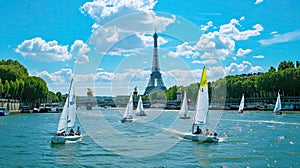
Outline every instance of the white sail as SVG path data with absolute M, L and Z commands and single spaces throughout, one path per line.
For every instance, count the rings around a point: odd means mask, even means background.
M 57 132 L 57 133 L 61 133 L 64 131 L 66 131 L 67 127 L 73 127 L 75 123 L 76 113 L 76 97 L 74 92 L 73 81 L 72 79 L 70 86 L 68 96 L 64 105 L 63 111 L 62 111 L 58 125 Z
M 243 94 L 239 107 L 239 111 L 238 109 L 239 112 L 243 112 L 244 106 L 244 96 Z
M 67 127 L 74 127 L 76 118 L 76 97 L 74 89 L 74 84 L 72 84 L 71 89 L 69 95 L 69 108 L 68 106 L 69 111 L 68 116 Z
M 186 92 L 184 92 L 184 97 L 182 103 L 182 105 L 180 111 L 180 115 L 183 116 L 187 116 L 188 111 L 188 107 L 187 102 Z
M 132 118 L 133 116 L 132 117 L 133 105 L 133 100 L 132 95 L 131 93 L 129 100 L 128 105 L 127 103 L 126 109 L 123 115 L 123 118 L 127 118 L 131 116 Z
M 142 112 L 143 114 L 144 111 L 143 104 L 141 96 L 139 96 L 139 99 L 138 104 L 136 110 L 137 113 L 141 113 Z
M 209 107 L 208 87 L 208 81 L 206 75 L 206 68 L 204 67 L 202 74 L 199 91 L 198 92 L 197 102 L 195 112 L 194 120 L 194 124 L 206 124 L 207 120 L 208 111 Z
M 275 107 L 273 112 L 276 113 L 278 113 L 281 109 L 281 104 L 280 95 L 278 91 L 278 94 L 276 102 Z

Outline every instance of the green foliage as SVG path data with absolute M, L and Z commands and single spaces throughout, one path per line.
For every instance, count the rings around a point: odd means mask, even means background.
M 28 72 L 26 68 L 17 61 L 14 61 L 10 59 L 6 61 L 5 60 L 1 60 L 0 63 L 0 77 L 2 80 L 3 83 L 5 80 L 12 81 L 16 81 L 14 80 L 19 79 L 28 76 Z
M 168 100 L 176 100 L 177 96 L 176 97 L 176 93 L 180 88 L 181 87 L 177 87 L 176 85 L 169 88 L 169 89 L 165 91 L 167 99 Z
M 224 85 L 225 82 L 227 86 L 227 98 L 240 98 L 242 94 L 250 98 L 259 97 L 273 97 L 277 95 L 278 90 L 286 96 L 300 96 L 300 68 L 295 69 L 292 65 L 291 68 L 284 68 L 277 71 L 271 71 L 257 75 L 247 76 L 228 76 L 224 79 L 220 79 L 212 83 L 213 94 L 218 94 L 221 90 L 220 86 Z M 292 64 L 286 62 L 290 65 Z M 283 62 L 282 67 L 282 68 L 284 64 Z
M 49 91 L 46 82 L 42 78 L 29 76 L 27 69 L 21 64 L 17 61 L 9 59 L 7 60 L 0 60 L 0 91 L 1 97 L 15 99 L 20 99 L 27 104 L 35 104 L 39 102 L 63 102 L 66 98 L 59 92 L 55 94 Z
M 295 66 L 293 62 L 291 61 L 284 61 L 280 63 L 278 67 L 278 70 L 284 70 L 290 68 L 295 68 Z
M 47 100 L 48 89 L 46 83 L 42 78 L 33 76 L 34 77 L 28 77 L 24 78 L 24 89 L 23 93 L 21 97 L 25 102 L 31 102 L 36 103 L 34 102 L 40 101 Z
M 269 72 L 276 72 L 276 70 L 272 65 L 268 71 Z

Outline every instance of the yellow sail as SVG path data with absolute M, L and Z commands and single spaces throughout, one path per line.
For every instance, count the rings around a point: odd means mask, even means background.
M 206 86 L 208 86 L 208 82 L 206 72 L 206 67 L 204 67 L 202 73 L 201 81 L 200 84 L 200 88 L 202 88 Z

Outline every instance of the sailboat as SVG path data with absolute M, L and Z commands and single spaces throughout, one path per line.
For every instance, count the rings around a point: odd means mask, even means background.
M 186 92 L 184 92 L 184 96 L 181 107 L 180 112 L 180 118 L 183 119 L 189 119 L 192 117 L 188 116 L 188 108 L 187 99 Z
M 244 93 L 243 95 L 240 103 L 238 112 L 240 113 L 244 113 Z
M 209 110 L 209 105 L 208 86 L 208 82 L 206 72 L 206 67 L 204 67 L 202 73 L 202 75 L 200 85 L 198 92 L 197 102 L 192 127 L 192 132 L 184 135 L 184 138 L 202 142 L 219 142 L 219 138 L 218 138 L 216 133 L 214 133 L 214 135 L 209 134 L 208 130 L 207 128 L 207 133 L 203 134 L 201 128 L 203 129 L 207 126 L 207 122 Z M 194 132 L 195 127 L 198 129 Z
M 278 94 L 276 102 L 275 107 L 273 111 L 273 114 L 280 115 L 283 113 L 280 111 L 281 109 L 281 105 L 280 94 L 278 90 Z
M 76 142 L 81 140 L 82 138 L 82 134 L 81 136 L 80 132 L 74 133 L 73 128 L 75 124 L 76 116 L 76 98 L 74 90 L 73 82 L 73 78 L 72 80 L 69 89 L 68 97 L 67 98 L 63 108 L 58 125 L 57 132 L 55 135 L 56 136 L 51 137 L 51 142 L 56 144 L 57 143 L 65 143 L 69 141 Z M 67 128 L 69 128 L 71 129 L 69 134 L 66 134 Z
M 141 96 L 139 96 L 138 104 L 137 105 L 136 112 L 138 116 L 146 116 L 146 112 L 144 111 L 143 104 Z
M 125 111 L 123 115 L 123 120 L 122 118 L 121 122 L 132 122 L 133 120 L 133 115 L 132 117 L 133 113 L 133 98 L 131 93 L 130 95 L 129 102 L 127 104 Z

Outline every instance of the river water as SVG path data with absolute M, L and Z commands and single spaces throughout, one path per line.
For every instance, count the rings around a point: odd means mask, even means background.
M 180 125 L 190 125 L 192 120 L 178 120 L 178 111 L 160 111 L 158 117 L 151 118 L 151 113 L 154 114 L 159 110 L 150 110 L 146 117 L 131 123 L 119 123 L 122 116 L 120 110 L 107 109 L 109 110 L 90 110 L 92 111 L 79 110 L 79 119 L 83 135 L 83 141 L 76 143 L 71 143 L 60 145 L 52 145 L 49 138 L 55 133 L 60 113 L 54 113 L 11 114 L 0 118 L 0 131 L 1 135 L 0 146 L 0 167 L 122 167 L 242 167 L 300 167 L 300 136 L 299 132 L 300 122 L 300 113 L 289 113 L 279 116 L 275 116 L 268 112 L 253 111 L 243 114 L 239 114 L 235 111 L 215 112 L 222 115 L 216 129 L 220 136 L 225 137 L 224 141 L 216 144 L 200 143 L 193 141 L 182 139 L 178 132 L 172 126 L 177 118 Z M 109 129 L 118 131 L 108 132 Z M 115 144 L 117 139 L 119 141 L 118 145 Z M 170 131 L 164 131 L 171 127 Z M 152 119 L 147 120 L 147 117 Z

